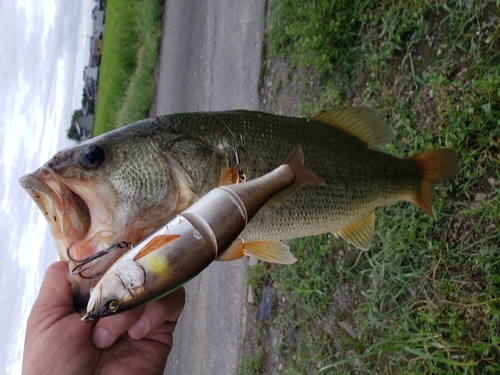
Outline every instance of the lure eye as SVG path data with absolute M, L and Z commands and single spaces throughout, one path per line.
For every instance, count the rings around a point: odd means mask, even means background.
M 83 167 L 89 169 L 95 169 L 99 167 L 104 161 L 106 157 L 106 153 L 105 153 L 104 149 L 97 145 L 93 144 L 88 146 L 81 150 L 78 156 L 78 160 Z
M 112 300 L 108 303 L 107 307 L 111 312 L 115 312 L 118 309 L 119 305 L 117 301 L 116 300 Z

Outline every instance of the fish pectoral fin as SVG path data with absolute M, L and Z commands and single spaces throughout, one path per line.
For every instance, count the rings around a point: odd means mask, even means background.
M 251 255 L 261 260 L 272 263 L 283 264 L 293 264 L 296 260 L 289 250 L 289 246 L 278 240 L 269 240 L 267 241 L 258 241 L 250 242 L 245 244 L 245 252 L 247 255 Z
M 133 259 L 135 261 L 136 261 L 146 255 L 159 249 L 168 243 L 176 239 L 181 236 L 178 234 L 171 234 L 167 235 L 162 235 L 154 237 L 149 243 L 145 245 Z
M 220 186 L 238 183 L 239 181 L 239 174 L 236 168 L 234 167 L 230 167 L 232 168 L 229 168 L 224 177 L 220 180 L 219 185 Z
M 238 238 L 232 242 L 227 249 L 217 256 L 217 261 L 223 261 L 234 260 L 242 258 L 245 254 L 245 245 L 243 241 L 239 238 Z
M 375 228 L 375 210 L 372 213 L 362 220 L 347 227 L 336 233 L 349 243 L 363 250 L 368 250 L 370 247 L 374 236 Z
M 391 141 L 393 137 L 392 131 L 386 122 L 374 111 L 366 107 L 352 107 L 345 109 L 341 109 L 330 111 L 318 116 L 313 117 L 313 120 L 322 122 L 333 126 L 343 130 L 348 133 L 353 135 L 362 141 L 368 147 L 372 147 L 385 144 Z

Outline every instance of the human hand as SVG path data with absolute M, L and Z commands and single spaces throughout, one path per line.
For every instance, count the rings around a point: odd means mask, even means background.
M 49 266 L 44 278 L 39 295 L 33 307 L 28 320 L 25 341 L 23 364 L 23 374 L 158 374 L 162 374 L 172 346 L 172 335 L 177 321 L 184 306 L 185 293 L 183 288 L 147 305 L 113 316 L 89 323 L 80 321 L 82 313 L 74 306 L 67 262 L 56 262 Z

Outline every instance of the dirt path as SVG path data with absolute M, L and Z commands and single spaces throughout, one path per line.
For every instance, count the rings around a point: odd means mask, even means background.
M 225 0 L 166 0 L 155 115 L 181 112 L 236 109 L 259 109 L 258 85 L 260 73 L 265 11 L 265 1 Z M 186 285 L 187 300 L 185 309 L 174 335 L 174 346 L 164 374 L 218 374 L 234 374 L 237 368 L 242 349 L 247 311 L 245 304 L 246 296 L 245 280 L 247 264 L 246 260 L 214 263 Z

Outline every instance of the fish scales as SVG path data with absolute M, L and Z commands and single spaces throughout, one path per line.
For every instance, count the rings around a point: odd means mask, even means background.
M 172 132 L 182 135 L 182 139 L 200 139 L 200 144 L 227 160 L 228 165 L 234 165 L 234 152 L 231 148 L 235 141 L 233 136 L 241 136 L 243 149 L 247 152 L 241 155 L 244 171 L 248 179 L 253 179 L 276 167 L 278 160 L 284 160 L 288 151 L 299 143 L 308 159 L 308 165 L 327 183 L 327 187 L 307 186 L 285 201 L 262 209 L 244 231 L 242 237 L 246 241 L 261 239 L 289 239 L 339 230 L 364 218 L 378 206 L 417 193 L 419 188 L 419 174 L 412 159 L 402 159 L 368 148 L 356 137 L 330 125 L 314 120 L 289 118 L 261 113 L 240 111 L 240 112 L 183 114 L 158 117 L 150 126 L 164 134 Z M 172 145 L 172 140 L 157 136 L 158 147 L 166 153 Z

